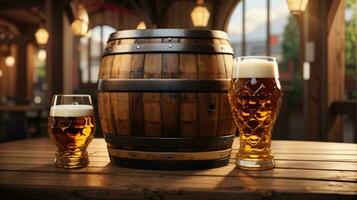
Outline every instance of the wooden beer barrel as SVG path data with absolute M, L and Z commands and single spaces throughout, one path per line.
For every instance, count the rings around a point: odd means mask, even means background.
M 110 158 L 113 163 L 134 168 L 174 169 L 187 169 L 208 168 L 222 166 L 228 163 L 231 148 L 236 128 L 228 104 L 227 93 L 233 62 L 233 52 L 226 33 L 221 31 L 173 29 L 154 29 L 150 30 L 131 30 L 119 31 L 111 34 L 102 58 L 99 74 L 98 93 L 98 103 L 100 120 L 103 134 L 107 143 Z

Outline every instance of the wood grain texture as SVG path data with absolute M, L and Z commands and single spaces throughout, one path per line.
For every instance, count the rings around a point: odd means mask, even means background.
M 98 93 L 98 105 L 101 109 L 98 110 L 99 112 L 100 121 L 103 134 L 110 133 L 114 131 L 114 126 L 111 119 L 112 115 L 111 103 L 110 98 L 110 93 L 104 92 L 106 93 Z M 111 74 L 111 68 L 114 58 L 115 57 L 104 57 L 101 62 L 101 64 L 99 74 L 99 78 L 102 79 L 109 79 Z
M 328 11 L 327 22 L 327 31 L 328 29 L 327 44 L 327 88 L 327 107 L 330 108 L 333 102 L 345 99 L 345 36 L 345 24 L 340 22 L 343 22 L 345 18 L 345 0 L 335 0 L 330 2 L 330 7 Z M 331 115 L 329 112 L 327 127 L 328 132 L 327 135 L 327 141 L 343 141 L 343 120 L 341 115 Z
M 161 101 L 162 107 L 161 113 L 162 125 L 162 135 L 165 137 L 180 137 L 180 131 L 179 127 L 180 119 L 180 94 L 174 93 L 162 93 L 162 97 Z M 180 78 L 180 58 L 179 54 L 172 53 L 163 54 L 162 73 L 162 78 L 165 79 L 165 78 L 174 79 Z M 173 43 L 178 43 L 180 39 L 176 38 L 169 41 Z M 162 41 L 169 42 L 167 38 Z
M 131 129 L 131 134 L 134 136 L 144 136 L 145 132 L 144 125 L 144 117 L 143 98 L 143 94 L 138 92 L 130 92 L 129 100 L 130 104 L 129 106 Z M 131 71 L 130 78 L 133 79 L 142 79 L 144 76 L 144 70 L 145 54 L 136 54 L 132 56 L 131 67 Z M 139 44 L 145 42 L 145 39 L 137 39 L 135 43 Z
M 239 198 L 250 199 L 299 199 L 303 198 L 316 199 L 354 199 L 357 194 L 357 144 L 311 142 L 283 141 L 273 141 L 273 151 L 275 152 L 276 166 L 273 170 L 257 171 L 244 171 L 235 167 L 235 153 L 231 157 L 230 164 L 224 167 L 206 170 L 177 170 L 173 171 L 145 170 L 140 170 L 118 167 L 110 164 L 104 139 L 94 139 L 88 148 L 90 159 L 90 165 L 85 168 L 72 170 L 56 168 L 53 164 L 55 146 L 46 139 L 31 139 L 0 144 L 0 190 L 3 197 L 20 197 L 28 199 L 29 194 L 34 199 L 43 198 L 47 199 L 66 198 L 115 199 L 155 199 L 157 195 L 165 199 L 235 199 Z M 237 153 L 239 141 L 237 137 L 232 150 Z
M 219 93 L 210 92 L 212 93 L 198 93 L 198 102 L 199 134 L 201 136 L 216 136 L 218 123 L 219 105 Z M 221 66 L 217 67 L 218 65 L 218 59 L 216 55 L 197 55 L 198 79 L 203 80 L 215 79 L 220 78 L 220 70 Z
M 145 136 L 157 136 L 157 137 L 161 135 L 161 128 L 162 124 L 161 119 L 161 93 L 154 92 L 156 93 L 144 93 L 143 96 L 144 121 L 145 123 Z M 144 78 L 149 79 L 153 78 L 160 79 L 162 71 L 162 58 L 163 54 L 158 53 L 154 54 L 148 53 L 145 55 L 144 70 Z M 147 43 L 161 43 L 163 39 L 159 38 L 157 39 L 149 39 Z
M 316 49 L 314 61 L 310 63 L 311 71 L 311 76 L 307 83 L 308 108 L 307 139 L 312 140 L 337 141 L 342 141 L 343 137 L 343 124 L 340 116 L 330 113 L 329 109 L 333 101 L 344 99 L 344 76 L 345 66 L 344 47 L 345 25 L 344 20 L 345 4 L 345 0 L 319 0 L 310 2 L 307 8 L 309 14 L 307 21 L 308 41 L 314 42 Z
M 180 100 L 180 134 L 183 137 L 194 137 L 198 135 L 198 111 L 197 107 L 198 95 L 195 93 L 181 93 Z M 198 79 L 197 59 L 195 54 L 180 54 L 179 69 L 180 67 L 180 79 Z M 185 42 L 189 39 L 181 39 L 180 43 L 181 42 Z
M 138 136 L 161 138 L 188 138 L 198 143 L 205 138 L 211 137 L 212 143 L 208 143 L 206 147 L 191 147 L 181 146 L 166 148 L 157 145 L 156 150 L 164 154 L 169 151 L 180 152 L 200 152 L 230 149 L 230 144 L 221 146 L 214 144 L 220 139 L 216 136 L 230 135 L 234 133 L 232 116 L 227 101 L 227 95 L 225 91 L 209 91 L 194 90 L 185 92 L 179 91 L 141 91 L 133 89 L 129 92 L 111 90 L 108 94 L 103 88 L 104 82 L 100 82 L 99 109 L 102 117 L 100 119 L 104 125 L 103 131 L 122 136 L 129 136 L 128 140 L 132 140 Z M 203 83 L 205 81 L 215 83 L 215 80 L 226 79 L 230 78 L 233 56 L 228 52 L 223 52 L 217 49 L 221 45 L 229 46 L 229 42 L 223 35 L 220 39 L 215 35 L 209 36 L 211 32 L 202 30 L 204 34 L 200 35 L 172 36 L 153 36 L 154 32 L 150 31 L 146 36 L 125 36 L 125 38 L 115 38 L 106 45 L 113 49 L 128 49 L 120 53 L 108 50 L 103 57 L 99 78 L 107 80 L 121 80 L 130 79 L 135 84 L 143 79 L 149 80 L 154 79 L 160 79 L 169 83 L 170 79 L 188 79 Z M 109 142 L 111 146 L 119 148 L 141 151 L 148 150 L 149 142 L 142 146 L 134 144 L 124 146 L 116 139 L 115 143 Z M 218 159 L 207 159 L 207 167 L 210 163 L 223 165 L 227 164 L 229 156 Z M 214 46 L 210 53 L 203 50 L 198 52 L 190 46 L 201 48 Z M 157 49 L 158 44 L 169 49 Z M 110 155 L 119 159 L 121 154 Z M 190 30 L 186 30 L 181 33 L 190 33 Z
M 124 92 L 111 92 L 109 100 L 103 91 L 100 95 L 99 109 L 102 116 L 106 114 L 101 120 L 104 121 L 104 129 L 108 132 L 121 135 L 160 137 L 196 137 L 219 136 L 228 135 L 234 133 L 231 129 L 233 122 L 227 101 L 227 93 L 209 92 L 198 93 L 190 92 L 183 92 L 179 93 L 171 92 L 133 92 L 128 93 Z M 231 66 L 233 57 L 229 54 L 226 55 L 218 52 L 210 54 L 191 53 L 188 49 L 182 52 L 138 52 L 107 55 L 103 57 L 99 78 L 104 79 L 183 79 L 206 80 L 226 79 L 230 77 Z M 117 39 L 108 43 L 107 47 L 120 47 L 120 45 L 133 45 L 133 48 L 140 50 L 143 44 L 150 45 L 164 43 L 172 47 L 179 43 L 184 44 L 229 45 L 229 41 L 225 39 L 193 38 L 190 36 L 186 38 L 156 37 L 158 38 L 135 38 Z M 107 61 L 112 58 L 111 62 Z

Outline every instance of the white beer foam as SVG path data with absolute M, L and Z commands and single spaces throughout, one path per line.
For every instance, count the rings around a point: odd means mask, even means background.
M 262 59 L 257 59 L 253 58 L 251 59 L 244 59 L 238 62 L 239 67 L 237 65 L 233 71 L 232 79 L 233 78 L 278 78 L 279 76 L 278 67 L 276 63 L 276 62 L 266 60 Z
M 89 116 L 93 115 L 93 106 L 89 105 L 55 105 L 57 106 L 52 106 L 50 109 L 50 116 L 59 117 L 76 117 Z

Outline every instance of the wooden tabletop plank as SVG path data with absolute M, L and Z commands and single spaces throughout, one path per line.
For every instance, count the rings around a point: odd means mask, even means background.
M 30 188 L 25 187 L 19 188 L 19 186 L 2 188 L 0 184 L 0 191 L 3 197 L 9 197 L 13 199 L 44 199 L 48 200 L 67 199 L 88 199 L 92 200 L 115 199 L 119 199 L 132 200 L 136 199 L 145 200 L 143 199 L 151 200 L 155 199 L 186 200 L 198 200 L 196 199 L 205 200 L 222 200 L 220 199 L 230 200 L 245 199 L 243 200 L 272 199 L 284 200 L 287 199 L 292 200 L 296 199 L 323 200 L 334 200 L 343 198 L 343 200 L 355 200 L 356 194 L 336 193 L 330 193 L 326 194 L 318 193 L 295 193 L 279 192 L 267 190 L 262 191 L 259 193 L 253 190 L 237 190 L 233 192 L 225 190 L 207 190 L 195 189 L 191 190 L 187 189 L 183 190 L 179 189 L 175 190 L 150 190 L 139 188 L 132 188 L 124 190 L 120 188 L 115 189 L 99 188 L 101 189 L 85 187 L 87 188 L 82 188 L 78 191 L 73 191 L 73 187 L 53 187 L 33 186 Z
M 292 154 L 288 153 L 275 153 L 274 155 L 276 160 L 307 160 L 312 161 L 310 160 L 323 161 L 330 161 L 353 162 L 357 162 L 357 155 L 351 154 L 343 154 L 339 155 L 333 154 L 322 154 L 296 153 Z M 46 151 L 42 150 L 30 150 L 26 151 L 20 150 L 0 150 L 0 159 L 9 157 L 18 158 L 27 157 L 31 158 L 44 157 L 53 157 L 55 153 L 55 148 L 51 148 Z M 108 157 L 108 153 L 107 150 L 103 151 L 99 151 L 90 148 L 88 150 L 90 157 L 96 158 L 97 157 Z M 237 150 L 233 150 L 231 154 L 231 158 L 235 158 L 236 154 L 237 154 Z
M 357 182 L 357 171 L 326 170 L 296 169 L 276 168 L 272 170 L 256 171 L 247 171 L 238 169 L 233 162 L 225 167 L 205 170 L 178 170 L 174 171 L 156 170 L 142 170 L 119 167 L 120 166 L 114 166 L 108 163 L 103 163 L 97 162 L 95 163 L 91 163 L 88 167 L 80 169 L 72 169 L 72 170 L 56 168 L 52 163 L 48 164 L 28 164 L 24 165 L 14 164 L 1 164 L 0 171 L 10 171 L 33 172 L 63 173 L 77 173 L 100 174 L 119 174 L 123 173 L 128 174 L 143 174 L 144 177 L 147 174 L 166 175 L 189 176 L 193 174 L 199 176 L 245 177 L 268 178 L 281 178 L 296 179 L 319 180 L 341 181 L 352 182 Z
M 334 155 L 342 156 L 349 155 L 353 157 L 357 156 L 357 152 L 353 150 L 351 151 L 346 150 L 344 151 L 333 151 L 315 150 L 311 150 L 289 151 L 285 151 L 282 149 L 276 149 L 278 150 L 273 150 L 273 151 L 275 155 L 282 154 L 295 155 L 293 154 L 300 155 L 307 155 L 305 156 L 314 155 L 329 155 L 336 156 Z M 23 148 L 18 148 L 14 147 L 10 149 L 11 148 L 0 148 L 0 156 L 6 156 L 6 154 L 11 153 L 18 153 L 29 154 L 36 153 L 34 154 L 48 153 L 52 153 L 56 150 L 54 146 L 50 146 L 48 147 L 38 147 L 30 149 Z M 88 148 L 88 153 L 94 153 L 93 156 L 106 156 L 108 152 L 107 151 L 106 147 L 102 148 L 91 148 L 92 147 Z M 237 152 L 238 150 L 233 148 L 233 152 Z
M 55 147 L 47 138 L 18 141 L 0 144 L 0 192 L 21 191 L 21 194 L 37 192 L 43 187 L 56 193 L 58 187 L 72 191 L 94 190 L 95 196 L 105 189 L 118 194 L 122 194 L 130 190 L 134 196 L 142 195 L 142 191 L 148 191 L 155 193 L 161 193 L 177 195 L 176 191 L 181 191 L 179 197 L 187 195 L 193 199 L 201 198 L 203 193 L 211 192 L 229 194 L 256 194 L 261 195 L 267 193 L 271 196 L 278 194 L 288 195 L 293 194 L 311 198 L 318 193 L 317 199 L 331 199 L 337 195 L 357 195 L 357 144 L 286 141 L 273 141 L 273 151 L 275 152 L 276 166 L 273 170 L 259 171 L 246 171 L 236 168 L 237 139 L 235 142 L 229 165 L 219 168 L 204 170 L 143 170 L 124 168 L 110 164 L 104 139 L 95 139 L 90 145 L 88 149 L 90 156 L 90 164 L 87 168 L 69 170 L 56 168 L 53 163 Z M 246 199 L 256 199 L 256 195 Z M 291 199 L 283 197 L 279 196 L 280 199 Z M 353 196 L 343 196 L 348 199 Z M 49 194 L 47 190 L 42 194 Z
M 241 178 L 231 177 L 203 176 L 190 175 L 192 176 L 176 176 L 164 175 L 158 176 L 154 174 L 143 176 L 140 174 L 133 175 L 133 174 L 73 174 L 46 173 L 7 172 L 0 171 L 0 185 L 15 185 L 30 188 L 33 186 L 43 186 L 47 187 L 51 186 L 72 187 L 78 187 L 80 181 L 80 188 L 96 187 L 95 189 L 105 188 L 110 189 L 125 190 L 129 189 L 148 190 L 154 191 L 159 190 L 163 191 L 168 190 L 193 190 L 197 189 L 202 190 L 225 190 L 231 192 L 235 192 L 241 190 L 249 191 L 253 190 L 258 192 L 263 191 L 268 191 L 292 193 L 334 193 L 357 194 L 357 184 L 348 182 L 321 181 L 309 180 L 302 180 L 277 178 L 273 179 L 267 178 L 239 177 Z
M 314 150 L 324 150 L 331 151 L 338 150 L 342 151 L 346 150 L 351 151 L 357 151 L 357 144 L 349 143 L 322 142 L 304 141 L 287 141 L 273 140 L 272 147 L 274 151 L 279 151 L 279 149 L 295 151 L 293 150 L 307 150 L 305 151 Z M 40 147 L 49 148 L 47 147 L 53 148 L 53 144 L 50 143 L 49 139 L 45 138 L 38 138 L 36 139 L 26 140 L 14 141 L 0 144 L 0 149 L 14 149 L 13 147 L 25 148 L 29 149 L 36 148 L 42 148 Z M 90 144 L 89 148 L 99 149 L 106 150 L 106 145 L 104 139 L 96 138 Z M 239 149 L 239 141 L 237 138 L 233 144 L 233 149 Z
M 276 160 L 276 168 L 293 169 L 300 169 L 323 170 L 327 170 L 346 171 L 350 171 L 357 172 L 357 163 L 343 162 L 330 162 L 322 161 L 324 162 L 308 161 L 298 161 L 280 160 Z M 8 159 L 0 159 L 0 170 L 3 165 L 7 164 L 26 165 L 49 165 L 53 163 L 54 158 L 35 158 L 37 159 L 31 158 L 32 159 L 24 158 L 12 158 Z M 109 162 L 109 158 L 104 158 L 101 160 L 90 160 L 90 166 L 105 167 Z M 236 160 L 232 159 L 230 162 L 231 164 L 235 164 Z

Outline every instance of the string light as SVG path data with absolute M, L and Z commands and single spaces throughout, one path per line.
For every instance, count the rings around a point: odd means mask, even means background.
M 38 44 L 43 45 L 47 44 L 49 36 L 49 34 L 47 30 L 45 28 L 43 24 L 41 24 L 39 28 L 36 32 L 35 34 L 35 38 Z
M 77 10 L 77 15 L 71 25 L 72 30 L 74 34 L 81 37 L 86 35 L 86 34 L 88 30 L 89 19 L 88 14 L 86 10 L 82 4 L 77 4 L 76 7 L 77 7 L 76 12 Z
M 45 50 L 42 49 L 38 51 L 37 55 L 38 59 L 42 61 L 46 60 L 47 54 Z
M 210 17 L 210 13 L 207 8 L 207 7 L 204 6 L 204 0 L 198 0 L 197 3 L 196 7 L 192 10 L 191 14 L 191 18 L 192 22 L 195 27 L 206 27 L 208 23 Z
M 298 14 L 304 12 L 307 6 L 308 2 L 308 0 L 288 0 L 288 6 L 290 10 L 292 13 L 293 14 Z
M 10 55 L 6 57 L 5 60 L 5 65 L 9 67 L 13 67 L 15 63 L 15 58 L 12 56 Z
M 146 25 L 144 21 L 140 21 L 142 22 L 138 22 L 140 23 L 138 24 L 136 29 L 146 29 Z

